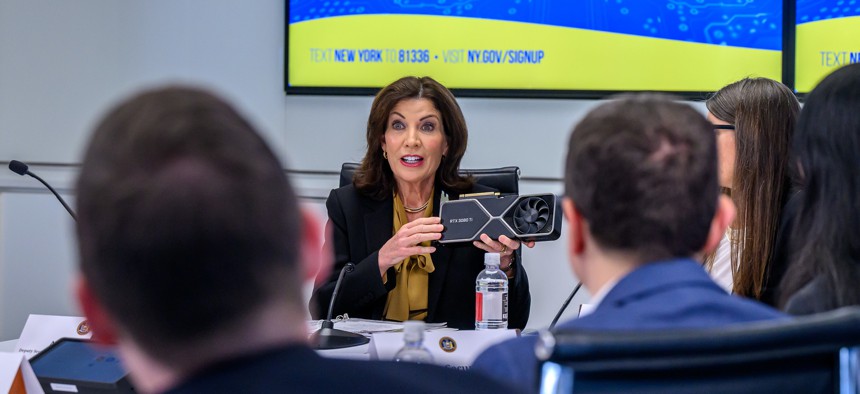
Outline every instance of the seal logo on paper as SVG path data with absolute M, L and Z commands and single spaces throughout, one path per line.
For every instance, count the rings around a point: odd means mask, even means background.
M 448 353 L 454 352 L 457 348 L 457 346 L 456 342 L 453 338 L 449 337 L 442 337 L 439 341 L 439 347 L 444 351 Z
M 90 328 L 87 320 L 84 320 L 78 325 L 76 330 L 77 334 L 82 336 L 90 333 Z

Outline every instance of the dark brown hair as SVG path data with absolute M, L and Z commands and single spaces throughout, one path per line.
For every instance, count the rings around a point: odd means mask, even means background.
M 717 92 L 706 102 L 707 109 L 715 118 L 735 125 L 736 155 L 731 196 L 737 207 L 737 214 L 731 239 L 731 257 L 733 273 L 733 293 L 760 300 L 770 269 L 779 222 L 791 183 L 789 171 L 789 150 L 791 138 L 799 110 L 799 103 L 792 91 L 781 83 L 765 78 L 746 78 L 728 85 Z
M 77 183 L 78 234 L 81 270 L 94 294 L 119 325 L 152 355 L 165 357 L 176 345 L 203 338 L 258 311 L 261 306 L 279 298 L 301 304 L 301 284 L 298 272 L 300 216 L 296 198 L 275 155 L 249 123 L 228 104 L 210 93 L 190 88 L 172 87 L 142 93 L 113 108 L 99 124 L 90 140 Z
M 565 192 L 588 222 L 591 233 L 601 246 L 634 254 L 643 262 L 691 256 L 704 246 L 716 209 L 719 194 L 716 165 L 716 149 L 710 125 L 701 114 L 688 105 L 675 102 L 665 96 L 646 94 L 625 96 L 594 108 L 575 128 L 569 141 L 565 173 Z
M 448 154 L 444 156 L 436 173 L 436 183 L 441 185 L 447 190 L 457 193 L 467 192 L 472 187 L 472 179 L 458 175 L 459 166 L 467 146 L 468 134 L 466 123 L 461 110 L 453 94 L 445 87 L 429 77 L 414 77 L 410 76 L 399 79 L 382 89 L 376 96 L 373 102 L 367 124 L 367 150 L 359 168 L 356 170 L 353 182 L 356 188 L 364 194 L 379 199 L 390 196 L 396 187 L 393 173 L 387 161 L 383 158 L 382 144 L 391 112 L 400 101 L 408 99 L 429 99 L 441 115 L 442 126 L 448 146 Z
M 789 267 L 780 286 L 781 306 L 786 306 L 787 300 L 811 280 L 817 277 L 820 284 L 812 294 L 821 308 L 832 309 L 850 305 L 860 305 L 860 238 L 856 235 L 860 224 L 860 144 L 860 73 L 860 64 L 851 64 L 838 69 L 823 79 L 808 96 L 800 115 L 792 146 L 793 153 L 802 170 L 802 183 L 801 201 L 791 240 L 794 250 Z

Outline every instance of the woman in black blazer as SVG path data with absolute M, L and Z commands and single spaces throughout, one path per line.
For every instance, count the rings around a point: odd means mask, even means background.
M 345 275 L 333 313 L 378 320 L 424 320 L 428 322 L 446 322 L 450 328 L 473 329 L 475 316 L 475 279 L 483 267 L 484 252 L 501 253 L 501 268 L 509 278 L 509 328 L 524 328 L 528 319 L 530 298 L 526 273 L 514 256 L 521 242 L 502 236 L 496 241 L 484 235 L 472 245 L 455 246 L 436 244 L 443 228 L 438 215 L 440 202 L 466 193 L 493 191 L 457 174 L 467 143 L 467 129 L 462 113 L 453 95 L 443 86 L 431 78 L 404 77 L 381 90 L 373 102 L 367 128 L 367 152 L 351 184 L 332 191 L 326 203 L 335 261 L 333 272 L 314 291 L 311 302 L 311 312 L 318 319 L 327 312 L 334 286 L 341 269 L 350 261 L 356 265 L 355 271 Z

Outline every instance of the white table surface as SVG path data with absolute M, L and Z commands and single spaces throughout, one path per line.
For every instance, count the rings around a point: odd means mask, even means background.
M 342 358 L 364 360 L 370 360 L 369 349 L 369 345 L 367 344 L 362 345 L 349 348 L 326 350 L 318 350 L 318 353 L 326 357 Z M 17 339 L 12 340 L 4 341 L 0 341 L 0 352 L 16 352 Z

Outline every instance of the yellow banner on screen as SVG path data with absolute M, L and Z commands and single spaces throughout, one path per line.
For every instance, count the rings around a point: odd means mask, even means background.
M 430 75 L 452 88 L 489 89 L 613 90 L 713 91 L 729 83 L 747 76 L 758 76 L 781 79 L 781 55 L 778 51 L 722 46 L 526 23 L 455 17 L 387 15 L 360 15 L 318 19 L 291 24 L 289 28 L 289 50 L 288 77 L 290 86 L 327 87 L 381 87 L 404 75 Z
M 795 84 L 797 92 L 809 92 L 827 75 L 843 65 L 860 62 L 860 16 L 856 16 L 799 24 L 796 31 L 796 55 Z

